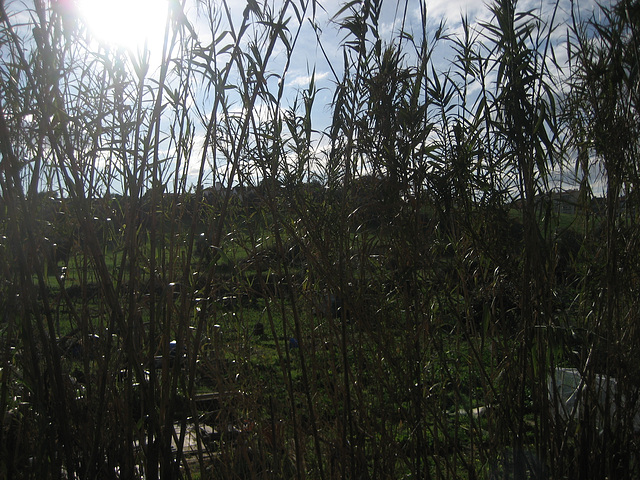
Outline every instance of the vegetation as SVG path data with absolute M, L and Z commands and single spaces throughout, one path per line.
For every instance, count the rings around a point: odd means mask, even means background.
M 96 43 L 69 1 L 0 2 L 0 419 L 0 477 L 6 478 L 640 478 L 639 412 L 640 378 L 638 299 L 640 244 L 638 224 L 639 53 L 640 3 L 622 0 L 585 15 L 572 9 L 569 25 L 560 24 L 559 2 L 549 12 L 522 11 L 515 0 L 495 0 L 488 5 L 489 21 L 473 27 L 465 17 L 457 35 L 430 21 L 424 2 L 398 4 L 397 30 L 383 34 L 381 1 L 346 2 L 331 16 L 341 35 L 341 64 L 332 63 L 316 18 L 323 7 L 315 1 L 248 2 L 241 18 L 226 0 L 191 5 L 171 0 L 161 60 L 154 69 L 147 51 L 135 54 Z M 310 32 L 334 77 L 331 106 L 317 104 L 323 92 L 313 69 L 306 87 L 292 93 L 287 80 L 292 62 Z M 419 9 L 421 30 L 409 29 L 411 9 Z M 318 125 L 316 111 L 329 108 L 331 125 Z

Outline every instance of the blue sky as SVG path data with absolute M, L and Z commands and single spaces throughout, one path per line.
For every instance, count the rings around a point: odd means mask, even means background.
M 297 90 L 307 86 L 310 72 L 315 70 L 315 78 L 320 91 L 317 97 L 314 113 L 314 127 L 320 129 L 330 124 L 331 106 L 336 80 L 333 72 L 319 47 L 315 35 L 309 23 L 305 23 L 288 70 L 285 83 L 291 98 Z M 492 22 L 490 10 L 485 3 L 472 0 L 426 0 L 427 22 L 428 36 L 432 36 L 443 19 L 446 23 L 446 33 L 452 36 L 459 36 L 462 30 L 461 17 L 465 16 L 474 30 L 479 31 L 481 22 Z M 344 31 L 340 31 L 333 17 L 340 9 L 344 2 L 336 0 L 321 2 L 325 10 L 317 10 L 314 21 L 321 31 L 320 40 L 332 67 L 336 70 L 339 78 L 341 73 L 343 49 L 342 44 L 346 35 Z M 383 10 L 380 22 L 380 32 L 385 42 L 397 42 L 400 26 L 400 18 L 396 15 L 399 2 L 400 9 L 404 8 L 404 2 L 386 1 L 383 5 Z M 555 49 L 557 58 L 562 67 L 566 61 L 566 49 L 564 45 L 567 34 L 566 22 L 570 19 L 571 0 L 561 0 L 556 13 Z M 545 21 L 550 21 L 555 5 L 555 1 L 545 0 L 521 0 L 517 6 L 519 11 L 532 11 Z M 420 2 L 409 0 L 405 28 L 406 32 L 419 34 L 421 27 Z M 434 57 L 434 63 L 438 71 L 447 71 L 453 58 L 447 42 L 442 42 Z M 575 0 L 574 7 L 584 16 L 590 16 L 596 6 L 595 0 Z M 284 52 L 275 52 L 272 64 L 272 71 L 279 74 L 283 65 Z M 244 9 L 246 1 L 240 1 L 231 4 L 238 16 Z M 327 139 L 316 136 L 317 149 L 326 148 Z M 563 72 L 558 70 L 558 75 L 562 76 Z M 556 177 L 563 173 L 558 171 Z M 283 107 L 287 107 L 286 100 Z
M 289 107 L 297 92 L 307 87 L 311 72 L 315 71 L 315 80 L 319 90 L 314 109 L 313 126 L 320 131 L 331 122 L 331 105 L 336 83 L 340 76 L 343 63 L 343 43 L 346 33 L 340 30 L 334 17 L 345 2 L 341 0 L 324 0 L 312 19 L 309 11 L 302 27 L 285 79 L 285 99 L 281 108 Z M 108 41 L 128 41 L 130 35 L 145 33 L 153 37 L 149 42 L 151 49 L 159 49 L 164 21 L 157 13 L 165 3 L 156 0 L 77 0 L 92 9 L 91 5 L 107 5 L 94 11 L 95 20 L 88 20 L 98 33 L 106 36 Z M 443 19 L 446 23 L 446 33 L 455 37 L 461 34 L 461 16 L 467 17 L 472 29 L 479 30 L 479 23 L 492 21 L 490 10 L 485 2 L 474 0 L 424 0 L 427 14 L 427 35 L 432 36 Z M 408 0 L 408 3 L 396 1 L 384 1 L 379 26 L 383 42 L 398 42 L 402 10 L 407 7 L 405 32 L 420 34 L 422 24 L 420 0 Z M 203 10 L 205 2 L 186 1 L 185 14 L 197 33 L 201 43 L 206 44 L 212 39 L 212 33 L 204 20 Z M 571 0 L 561 0 L 555 22 L 557 26 L 555 48 L 561 66 L 566 58 L 566 50 L 563 46 L 566 36 L 566 27 L 562 24 L 568 20 L 571 6 Z M 546 21 L 550 20 L 555 4 L 553 0 L 520 0 L 516 6 L 519 11 L 532 11 Z M 447 71 L 453 58 L 447 42 L 441 42 L 434 58 L 434 63 L 438 71 Z M 284 72 L 286 53 L 280 43 L 272 55 L 268 70 L 278 76 Z M 247 0 L 228 0 L 235 29 L 240 25 L 243 13 L 247 5 Z M 595 8 L 595 0 L 574 0 L 574 7 L 588 16 Z M 199 154 L 195 153 L 189 178 L 193 181 L 198 164 Z M 316 148 L 321 149 L 326 147 L 327 139 L 316 135 Z M 318 43 L 311 21 L 318 27 L 319 40 L 328 58 L 325 57 Z M 139 22 L 140 10 L 152 11 L 143 22 Z M 297 26 L 294 17 L 289 25 L 291 34 L 295 33 Z M 271 2 L 270 6 L 276 13 L 282 2 Z M 277 84 L 275 78 L 270 85 L 275 89 Z M 212 2 L 213 6 L 219 6 L 220 2 Z
M 315 70 L 315 78 L 319 90 L 314 110 L 313 127 L 320 130 L 330 123 L 331 106 L 336 80 L 331 66 L 340 78 L 343 61 L 343 41 L 346 33 L 338 28 L 334 16 L 345 2 L 338 0 L 324 0 L 313 19 L 307 18 L 304 23 L 285 78 L 286 95 L 282 107 L 287 108 L 291 103 L 296 93 L 307 86 L 310 73 Z M 140 42 L 140 38 L 147 34 L 150 48 L 159 50 L 164 22 L 162 15 L 157 15 L 166 4 L 164 0 L 57 0 L 81 2 L 84 6 L 89 24 L 106 41 L 125 42 Z M 459 35 L 461 31 L 461 16 L 466 16 L 473 29 L 477 29 L 480 22 L 491 22 L 491 14 L 486 4 L 476 0 L 425 0 L 427 16 L 427 32 L 430 37 L 444 18 L 447 26 L 446 33 L 453 36 Z M 405 2 L 385 1 L 379 25 L 383 42 L 396 42 L 399 37 L 400 21 L 397 10 L 405 8 Z M 202 44 L 207 44 L 212 36 L 203 19 L 202 1 L 198 10 L 195 0 L 188 0 L 184 12 L 197 33 Z M 561 63 L 566 56 L 565 50 L 562 45 L 566 38 L 566 29 L 562 24 L 569 18 L 570 0 L 561 0 L 558 12 L 556 38 L 556 52 Z M 519 11 L 531 10 L 545 20 L 549 20 L 556 2 L 548 0 L 520 0 L 517 6 Z M 418 34 L 422 27 L 419 0 L 408 0 L 405 31 Z M 447 71 L 453 55 L 447 48 L 447 43 L 443 42 L 433 60 L 438 71 Z M 269 71 L 279 75 L 284 71 L 286 53 L 280 43 L 276 48 L 270 62 Z M 239 26 L 248 0 L 229 0 L 229 4 L 235 28 Z M 588 16 L 595 8 L 595 0 L 575 0 L 575 6 Z M 194 181 L 200 156 L 196 150 L 190 171 L 190 181 Z M 320 41 L 328 57 L 328 62 L 318 45 L 316 34 L 310 24 L 312 19 L 320 31 Z M 320 136 L 315 136 L 316 148 L 325 148 L 327 141 Z M 276 11 L 282 3 L 273 2 L 270 7 Z M 290 27 L 292 35 L 297 27 L 293 18 Z M 14 7 L 19 3 L 15 0 L 8 0 Z M 214 182 L 210 176 L 207 182 Z

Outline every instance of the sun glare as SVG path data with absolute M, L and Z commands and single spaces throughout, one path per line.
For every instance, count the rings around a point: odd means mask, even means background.
M 78 0 L 79 13 L 96 39 L 111 46 L 124 48 L 135 52 L 141 50 L 146 46 L 152 52 L 159 50 L 162 46 L 163 37 L 167 12 L 167 0 Z

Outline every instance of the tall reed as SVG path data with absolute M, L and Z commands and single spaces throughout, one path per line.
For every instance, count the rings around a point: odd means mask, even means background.
M 431 17 L 424 2 L 393 5 L 396 21 L 388 29 L 388 3 L 369 0 L 345 3 L 328 13 L 315 1 L 248 2 L 242 11 L 225 1 L 170 2 L 162 52 L 133 53 L 98 44 L 68 1 L 0 4 L 0 238 L 1 294 L 0 472 L 8 478 L 566 478 L 578 471 L 583 478 L 636 478 L 638 469 L 635 424 L 638 397 L 635 313 L 636 262 L 637 8 L 625 0 L 584 20 L 575 10 L 572 24 L 562 32 L 560 4 L 524 12 L 514 0 L 494 0 L 481 24 L 462 16 L 457 32 Z M 549 383 L 561 367 L 581 374 L 579 411 L 571 417 Z M 555 174 L 574 170 L 580 190 L 564 215 L 566 193 L 556 192 Z M 311 38 L 319 56 L 302 88 L 291 84 Z M 606 171 L 601 210 L 593 168 Z M 567 38 L 569 65 L 559 63 L 559 32 Z M 598 387 L 607 384 L 604 403 Z

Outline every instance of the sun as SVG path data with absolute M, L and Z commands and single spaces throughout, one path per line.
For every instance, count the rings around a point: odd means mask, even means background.
M 159 50 L 162 44 L 167 15 L 168 5 L 167 0 L 78 0 L 77 5 L 79 14 L 97 40 L 112 47 L 124 48 L 133 52 L 142 51 L 145 47 L 152 52 Z

